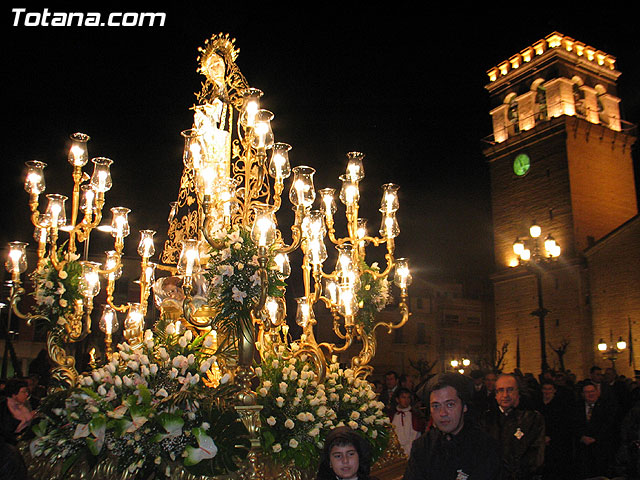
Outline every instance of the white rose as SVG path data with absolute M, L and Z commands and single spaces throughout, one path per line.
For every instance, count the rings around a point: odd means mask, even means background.
M 167 391 L 163 388 L 160 388 L 155 394 L 156 396 L 161 397 L 167 397 L 168 395 Z
M 282 449 L 281 444 L 279 443 L 277 443 L 273 445 L 272 448 L 274 452 L 275 453 L 279 453 Z
M 290 447 L 293 448 L 297 448 L 298 444 L 297 440 L 293 439 L 290 439 L 289 444 Z
M 287 419 L 284 423 L 285 428 L 292 429 L 294 428 L 295 424 L 292 419 Z
M 283 407 L 284 403 L 284 398 L 280 396 L 276 398 L 276 403 L 279 408 Z
M 138 362 L 133 361 L 129 361 L 127 364 L 127 368 L 128 367 L 132 370 L 137 371 L 139 367 L 139 366 Z
M 274 426 L 276 424 L 276 420 L 275 417 L 271 416 L 267 418 L 267 424 L 271 426 Z

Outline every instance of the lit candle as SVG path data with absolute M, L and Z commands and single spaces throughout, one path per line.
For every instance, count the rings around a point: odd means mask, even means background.
M 27 243 L 19 242 L 9 242 L 9 249 L 8 258 L 5 265 L 8 272 L 15 274 L 19 274 L 24 272 L 27 268 L 26 257 L 26 251 Z
M 269 318 L 272 324 L 276 325 L 278 320 L 277 316 L 279 308 L 278 304 L 276 300 L 272 298 L 271 298 L 267 301 L 266 306 L 266 307 L 269 317 Z
M 335 304 L 337 301 L 337 288 L 336 283 L 332 281 L 328 281 L 326 284 L 326 289 L 329 295 L 328 297 L 331 302 L 331 303 Z
M 352 163 L 348 165 L 348 172 L 349 176 L 352 181 L 358 181 L 359 169 L 358 165 Z
M 304 194 L 306 190 L 307 185 L 305 185 L 304 181 L 300 179 L 298 179 L 295 183 L 295 187 L 297 194 L 298 200 L 298 204 L 303 206 L 304 202 Z
M 186 252 L 187 260 L 185 275 L 188 276 L 192 276 L 193 272 L 194 263 L 197 256 L 197 252 L 192 249 L 191 249 Z
M 90 184 L 82 185 L 83 195 L 83 199 L 82 206 L 83 210 L 86 214 L 90 214 L 93 210 L 94 206 L 95 193 Z
M 33 195 L 38 195 L 45 190 L 45 186 L 43 170 L 47 165 L 45 163 L 37 161 L 29 161 L 24 164 L 27 166 L 27 173 L 25 179 L 24 190 Z

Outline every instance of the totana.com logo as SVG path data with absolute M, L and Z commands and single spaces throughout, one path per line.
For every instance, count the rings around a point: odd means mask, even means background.
M 112 12 L 108 13 L 96 12 L 51 12 L 46 8 L 41 11 L 28 11 L 24 8 L 13 8 L 12 12 L 14 15 L 13 26 L 38 27 L 101 27 L 105 26 L 112 27 L 125 27 L 164 26 L 166 18 L 166 13 L 160 12 Z

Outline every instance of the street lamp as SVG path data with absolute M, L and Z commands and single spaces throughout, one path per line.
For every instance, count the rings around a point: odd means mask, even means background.
M 459 360 L 455 359 L 451 360 L 450 364 L 453 369 L 458 371 L 460 374 L 464 374 L 465 368 L 469 366 L 472 362 L 467 358 L 463 358 Z
M 532 316 L 536 316 L 539 320 L 541 363 L 541 371 L 543 372 L 549 369 L 549 364 L 547 363 L 546 350 L 545 318 L 549 311 L 544 306 L 542 282 L 543 266 L 546 264 L 556 260 L 561 254 L 561 248 L 550 233 L 545 238 L 543 244 L 543 249 L 540 248 L 540 239 L 542 235 L 542 228 L 534 221 L 530 228 L 528 237 L 518 237 L 513 245 L 513 251 L 518 257 L 518 264 L 526 266 L 536 276 L 536 280 L 538 300 L 538 308 L 531 313 Z
M 615 344 L 613 342 L 613 338 L 612 331 L 610 331 L 610 343 L 605 342 L 604 339 L 600 339 L 597 346 L 598 350 L 603 354 L 603 359 L 611 361 L 612 366 L 615 370 L 615 362 L 617 359 L 619 354 L 627 348 L 627 344 L 621 335 Z

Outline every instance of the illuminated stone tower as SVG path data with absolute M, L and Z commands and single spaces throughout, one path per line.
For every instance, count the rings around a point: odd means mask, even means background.
M 496 269 L 494 284 L 497 344 L 510 343 L 507 369 L 516 368 L 516 347 L 519 343 L 520 368 L 525 372 L 540 372 L 545 348 L 546 360 L 551 367 L 559 366 L 559 357 L 552 351 L 566 339 L 569 343 L 564 360 L 565 367 L 581 375 L 596 361 L 590 299 L 588 269 L 583 252 L 592 244 L 637 214 L 637 205 L 631 151 L 635 139 L 628 125 L 621 119 L 616 87 L 620 73 L 615 68 L 615 58 L 562 34 L 553 33 L 488 71 L 493 137 L 484 153 L 490 164 L 494 242 Z M 563 250 L 559 258 L 539 268 L 521 263 L 512 247 L 517 239 L 532 242 L 528 232 L 534 221 L 542 228 L 543 236 L 551 234 Z M 543 326 L 539 321 L 543 304 Z

